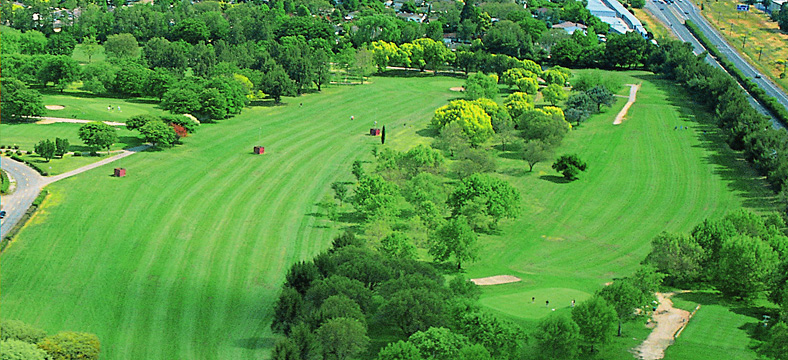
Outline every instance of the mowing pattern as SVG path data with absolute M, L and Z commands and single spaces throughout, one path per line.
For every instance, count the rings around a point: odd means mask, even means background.
M 287 106 L 251 109 L 240 116 L 215 125 L 203 125 L 196 135 L 186 139 L 186 145 L 165 152 L 139 154 L 123 161 L 130 174 L 121 179 L 110 177 L 111 168 L 90 171 L 52 186 L 53 200 L 3 255 L 3 318 L 17 318 L 43 327 L 50 332 L 69 329 L 96 333 L 102 341 L 103 359 L 263 359 L 274 345 L 269 329 L 271 308 L 286 269 L 296 260 L 308 258 L 326 247 L 337 230 L 325 227 L 326 221 L 315 216 L 317 202 L 329 192 L 329 183 L 353 179 L 348 170 L 353 159 L 371 157 L 369 149 L 380 140 L 364 135 L 374 120 L 390 128 L 388 140 L 395 142 L 412 130 L 401 122 L 426 124 L 432 111 L 454 94 L 447 89 L 459 81 L 454 79 L 402 79 L 378 78 L 373 85 L 331 88 L 324 93 L 295 99 Z M 266 145 L 266 155 L 252 155 L 252 145 Z
M 523 214 L 519 219 L 504 226 L 501 236 L 485 237 L 480 256 L 481 261 L 470 268 L 469 275 L 474 278 L 500 274 L 511 274 L 522 279 L 522 283 L 485 288 L 483 303 L 517 319 L 530 319 L 550 314 L 544 301 L 557 302 L 564 292 L 554 288 L 569 288 L 593 293 L 612 278 L 631 275 L 650 249 L 650 240 L 662 231 L 686 232 L 707 217 L 719 217 L 730 211 L 745 207 L 758 211 L 774 210 L 773 195 L 743 161 L 736 160 L 736 154 L 728 151 L 716 129 L 703 114 L 690 111 L 695 107 L 680 89 L 646 75 L 635 72 L 637 78 L 626 79 L 632 83 L 644 82 L 637 99 L 630 110 L 627 121 L 615 127 L 609 123 L 625 102 L 622 98 L 605 113 L 594 117 L 570 134 L 558 154 L 577 153 L 588 162 L 589 168 L 577 182 L 564 183 L 550 167 L 549 162 L 535 166 L 533 172 L 506 170 L 508 180 L 518 184 L 523 196 Z M 541 308 L 526 312 L 533 296 L 541 303 Z M 562 300 L 558 307 L 569 307 L 569 302 Z M 520 161 L 510 165 L 524 167 Z M 690 129 L 673 129 L 679 125 Z

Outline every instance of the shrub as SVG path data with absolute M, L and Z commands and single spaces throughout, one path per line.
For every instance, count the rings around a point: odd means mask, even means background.
M 16 150 L 18 150 L 19 149 L 19 145 L 15 145 L 12 147 Z
M 75 157 L 80 157 L 82 156 L 82 152 L 77 152 L 79 151 L 73 153 L 74 158 Z
M 96 157 L 100 155 L 95 151 L 90 151 L 89 153 L 89 157 L 90 156 Z
M 20 150 L 17 150 L 16 153 L 16 155 L 21 155 L 19 156 L 23 155 L 24 152 Z
M 13 339 L 23 341 L 29 343 L 37 343 L 47 335 L 45 331 L 18 320 L 2 320 L 0 323 L 0 340 L 4 340 Z

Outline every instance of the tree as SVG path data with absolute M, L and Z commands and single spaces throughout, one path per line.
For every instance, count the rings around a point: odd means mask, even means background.
M 106 53 L 108 57 L 113 57 L 121 59 L 136 59 L 139 57 L 140 51 L 139 45 L 136 38 L 132 35 L 127 33 L 122 33 L 108 36 L 104 44 L 105 53 Z
M 110 147 L 117 141 L 116 129 L 102 122 L 91 122 L 79 127 L 78 134 L 79 138 L 88 146 L 98 148 L 106 148 L 109 154 Z
M 366 329 L 363 324 L 354 319 L 340 318 L 335 318 L 326 322 L 317 329 L 316 334 L 321 344 L 321 351 L 325 360 L 342 360 L 354 357 L 362 353 L 366 348 L 369 343 L 369 339 L 366 334 Z
M 175 38 L 192 44 L 196 44 L 202 41 L 207 41 L 210 36 L 210 32 L 207 26 L 203 20 L 198 18 L 186 18 L 175 25 L 172 29 L 172 33 Z
M 163 147 L 169 147 L 173 145 L 177 139 L 177 136 L 172 127 L 160 120 L 158 121 L 152 121 L 148 122 L 139 128 L 139 131 L 143 136 L 146 142 L 151 142 L 154 146 Z
M 61 56 L 48 57 L 43 66 L 39 71 L 38 76 L 40 81 L 44 84 L 52 82 L 54 87 L 62 92 L 71 83 L 78 80 L 81 73 L 81 71 L 78 63 L 70 57 L 61 55 Z
M 412 343 L 399 340 L 400 341 L 390 343 L 380 350 L 378 354 L 377 360 L 422 360 L 419 349 Z
M 618 319 L 618 337 L 622 336 L 622 331 L 621 326 L 622 322 L 632 317 L 635 313 L 635 309 L 648 302 L 641 290 L 637 287 L 628 279 L 615 280 L 612 284 L 606 286 L 599 291 L 598 295 L 605 299 L 615 309 Z
M 577 179 L 580 172 L 585 171 L 588 165 L 583 161 L 575 154 L 569 155 L 561 155 L 552 166 L 553 169 L 561 173 L 566 179 L 571 181 Z
M 51 34 L 48 40 L 47 52 L 52 55 L 60 55 L 71 56 L 77 43 L 76 39 L 70 34 L 65 32 Z
M 469 140 L 472 145 L 477 146 L 492 136 L 493 132 L 491 118 L 479 105 L 463 100 L 456 100 L 436 110 L 431 122 L 434 127 L 441 129 L 454 122 L 458 123 Z
M 355 160 L 352 164 L 352 168 L 351 172 L 356 178 L 356 180 L 360 182 L 366 175 L 361 162 L 360 160 Z
M 143 114 L 141 115 L 137 115 L 133 116 L 126 120 L 126 128 L 131 131 L 136 130 L 140 128 L 150 122 L 154 121 L 158 121 L 161 119 L 155 115 Z
M 514 22 L 507 20 L 503 20 L 498 22 L 487 31 L 483 39 L 483 41 L 489 52 L 493 53 L 504 54 L 514 57 L 521 58 L 532 52 L 531 46 L 531 40 L 530 36 L 526 35 L 522 28 Z
M 514 218 L 519 214 L 520 208 L 520 193 L 511 185 L 505 181 L 486 174 L 479 174 L 477 173 L 470 176 L 461 182 L 450 195 L 447 202 L 452 209 L 452 214 L 456 216 L 462 212 L 462 208 L 473 201 L 480 200 L 484 207 L 484 212 L 493 218 L 494 226 L 500 219 L 507 218 Z
M 780 29 L 784 31 L 788 31 L 788 3 L 783 3 L 780 7 L 779 11 L 776 16 L 776 20 Z
M 609 107 L 613 105 L 615 101 L 614 95 L 606 86 L 602 85 L 597 85 L 592 88 L 586 91 L 586 93 L 591 100 L 596 104 L 596 111 L 599 112 L 601 108 L 601 104 Z
M 8 120 L 20 120 L 27 117 L 34 117 L 43 115 L 45 110 L 41 94 L 38 91 L 30 89 L 22 82 L 16 79 L 3 79 L 0 83 L 0 92 L 3 96 L 0 96 L 0 118 Z
M 273 319 L 270 327 L 273 331 L 282 333 L 288 335 L 296 324 L 303 320 L 302 315 L 304 304 L 303 296 L 294 288 L 290 286 L 284 286 L 274 306 Z
M 55 359 L 72 360 L 80 359 L 89 360 L 98 360 L 100 352 L 100 343 L 97 336 L 89 333 L 69 332 L 63 332 L 45 338 L 37 345 L 42 349 L 50 356 Z
M 554 106 L 559 102 L 567 100 L 568 97 L 561 86 L 557 84 L 551 84 L 541 90 L 544 99 L 551 103 Z
M 88 56 L 88 63 L 92 62 L 92 56 L 96 54 L 101 47 L 101 46 L 96 39 L 95 36 L 85 36 L 82 41 L 82 50 L 85 55 Z
M 468 340 L 464 335 L 457 334 L 446 328 L 440 327 L 434 327 L 424 331 L 419 331 L 410 336 L 408 341 L 418 348 L 422 358 L 426 359 L 443 360 L 455 360 L 461 358 L 460 354 L 462 349 L 470 344 Z
M 421 38 L 413 41 L 412 43 L 423 50 L 423 54 L 424 66 L 432 70 L 434 75 L 437 75 L 438 71 L 442 68 L 444 64 L 454 62 L 454 54 L 446 47 L 442 41 L 438 41 L 428 38 Z
M 35 145 L 34 149 L 37 154 L 42 157 L 48 162 L 52 159 L 55 154 L 56 149 L 55 145 L 52 141 L 48 139 L 43 139 L 39 143 Z
M 286 275 L 286 279 L 285 286 L 295 288 L 301 295 L 305 294 L 311 283 L 320 277 L 320 273 L 319 273 L 316 265 L 312 262 L 299 261 L 293 264 Z
M 68 152 L 69 146 L 70 146 L 69 141 L 67 138 L 56 138 L 55 141 L 55 156 L 59 156 L 62 159 L 64 155 Z
M 517 88 L 522 92 L 526 93 L 530 95 L 535 95 L 538 93 L 539 87 L 537 79 L 528 77 L 517 79 L 516 84 Z
M 385 145 L 386 134 L 386 130 L 385 125 L 382 127 L 381 136 L 381 144 L 384 145 Z
M 534 109 L 534 100 L 533 96 L 523 92 L 514 92 L 508 96 L 504 101 L 504 106 L 509 113 L 512 119 L 518 119 L 522 114 L 526 112 Z
M 525 143 L 523 147 L 523 151 L 522 155 L 524 160 L 528 163 L 529 167 L 529 172 L 531 172 L 535 164 L 548 160 L 552 154 L 552 150 L 550 146 L 543 141 L 538 139 L 534 139 L 529 141 Z
M 562 112 L 556 111 L 561 109 L 546 107 L 523 112 L 517 120 L 518 124 L 518 128 L 522 130 L 521 135 L 525 140 L 540 140 L 552 147 L 559 145 L 570 129 L 571 125 L 565 121 Z
M 33 55 L 40 54 L 45 54 L 48 41 L 44 34 L 36 30 L 32 30 L 22 33 L 21 36 L 19 46 L 21 54 Z
M 582 340 L 585 344 L 590 346 L 591 352 L 594 352 L 594 347 L 608 342 L 611 337 L 614 324 L 616 320 L 616 313 L 614 308 L 607 303 L 605 299 L 599 296 L 595 296 L 579 304 L 572 309 L 572 318 L 579 328 L 579 332 Z
M 295 91 L 295 84 L 289 77 L 282 66 L 277 64 L 268 72 L 264 74 L 262 81 L 262 88 L 264 92 L 274 98 L 275 103 L 280 103 L 281 97 L 293 94 Z
M 772 248 L 763 240 L 745 235 L 738 235 L 726 241 L 720 252 L 720 261 L 714 282 L 718 290 L 725 296 L 743 299 L 751 299 L 757 297 L 761 291 L 766 289 L 768 278 L 777 266 L 778 257 Z
M 451 219 L 445 224 L 436 230 L 431 239 L 428 253 L 438 261 L 445 261 L 453 257 L 457 264 L 457 269 L 462 269 L 462 262 L 472 261 L 476 259 L 478 255 L 477 241 L 478 237 L 469 224 L 467 218 L 462 215 Z
M 271 356 L 271 360 L 301 360 L 300 355 L 296 346 L 292 340 L 288 338 L 284 338 L 277 341 L 272 351 Z
M 523 68 L 512 68 L 505 71 L 502 75 L 499 81 L 500 83 L 505 84 L 512 88 L 517 85 L 517 81 L 523 78 L 535 78 L 538 76 L 534 72 L 527 70 Z
M 588 119 L 597 105 L 586 92 L 571 94 L 566 101 L 565 105 L 566 107 L 565 113 L 568 121 L 575 122 L 579 125 L 579 123 Z
M 495 359 L 514 359 L 518 357 L 525 343 L 526 337 L 522 329 L 512 323 L 503 321 L 488 313 L 475 311 L 473 312 L 466 312 L 460 316 L 454 329 L 460 334 L 467 336 L 470 342 L 482 345 L 486 348 Z
M 493 75 L 486 75 L 480 72 L 478 72 L 469 76 L 464 86 L 465 97 L 471 100 L 482 98 L 494 99 L 499 91 L 497 83 L 497 76 Z
M 336 199 L 340 202 L 340 207 L 341 207 L 343 203 L 347 198 L 347 193 L 348 189 L 346 184 L 342 182 L 334 182 L 330 185 L 335 194 L 334 197 Z
M 672 285 L 677 286 L 687 285 L 699 280 L 703 274 L 703 267 L 707 253 L 706 249 L 702 248 L 694 238 L 680 235 L 674 235 L 666 233 L 662 233 L 654 238 L 651 243 L 653 248 L 645 260 L 645 262 L 654 266 L 657 270 L 666 275 L 667 282 Z
M 327 321 L 336 318 L 344 318 L 357 320 L 362 324 L 366 323 L 365 315 L 358 304 L 344 294 L 330 296 L 321 304 L 318 312 L 316 315 L 318 321 L 317 326 L 321 325 Z
M 0 341 L 0 358 L 4 360 L 47 360 L 49 358 L 46 352 L 33 343 L 29 343 L 14 339 L 9 339 Z
M 781 321 L 770 327 L 767 338 L 759 347 L 759 353 L 778 360 L 784 360 L 788 359 L 788 327 L 785 321 Z
M 359 49 L 356 53 L 354 59 L 353 64 L 355 72 L 359 75 L 362 84 L 364 84 L 364 78 L 372 74 L 376 71 L 375 63 L 373 57 L 373 53 L 366 49 Z
M 395 231 L 381 239 L 381 251 L 385 254 L 393 258 L 415 259 L 417 255 L 417 250 L 410 239 L 403 233 L 399 231 Z
M 578 351 L 578 346 L 580 338 L 580 330 L 578 325 L 570 318 L 563 315 L 552 315 L 543 319 L 538 325 L 534 335 L 538 352 L 543 359 L 553 359 L 557 360 L 566 359 L 575 359 Z

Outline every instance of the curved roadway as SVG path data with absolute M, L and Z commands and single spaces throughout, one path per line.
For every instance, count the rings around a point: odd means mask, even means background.
M 691 43 L 697 55 L 706 50 L 684 25 L 684 21 L 688 19 L 695 23 L 709 40 L 714 45 L 739 69 L 748 77 L 765 90 L 767 94 L 776 98 L 784 106 L 788 109 L 788 96 L 783 92 L 767 78 L 755 78 L 757 71 L 731 46 L 724 39 L 717 31 L 701 14 L 699 9 L 688 0 L 678 0 L 673 4 L 667 4 L 650 0 L 646 0 L 646 9 L 668 26 L 673 33 L 682 41 Z M 747 96 L 750 103 L 761 113 L 769 117 L 775 128 L 785 128 L 785 125 L 776 120 L 771 113 L 751 96 Z M 718 68 L 722 68 L 714 58 L 707 56 L 705 61 Z
M 16 191 L 12 194 L 3 196 L 0 200 L 0 204 L 6 213 L 6 217 L 0 221 L 0 238 L 4 237 L 8 232 L 19 220 L 35 199 L 43 187 L 47 184 L 47 180 L 37 172 L 29 167 L 19 162 L 12 160 L 7 157 L 0 157 L 0 166 L 10 174 L 17 182 Z

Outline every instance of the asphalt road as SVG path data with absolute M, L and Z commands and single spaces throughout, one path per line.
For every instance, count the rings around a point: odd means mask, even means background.
M 0 221 L 0 238 L 4 237 L 19 220 L 35 199 L 43 187 L 47 183 L 46 179 L 37 172 L 24 164 L 17 162 L 6 157 L 0 157 L 0 166 L 5 170 L 14 178 L 17 183 L 16 190 L 13 194 L 3 196 L 0 200 L 0 204 L 7 213 L 5 218 Z
M 712 43 L 744 74 L 764 89 L 768 95 L 775 97 L 784 106 L 788 109 L 788 96 L 766 77 L 754 78 L 758 73 L 733 47 L 728 44 L 715 28 L 701 15 L 700 11 L 694 4 L 687 0 L 679 0 L 672 4 L 668 4 L 647 0 L 646 8 L 660 20 L 668 24 L 673 33 L 681 40 L 692 44 L 697 54 L 706 51 L 684 25 L 684 21 L 688 19 L 695 23 Z M 765 108 L 752 97 L 748 96 L 750 103 L 761 113 L 769 117 L 776 128 L 785 128 L 785 125 L 776 120 Z M 716 67 L 722 68 L 711 56 L 707 56 L 706 61 Z

